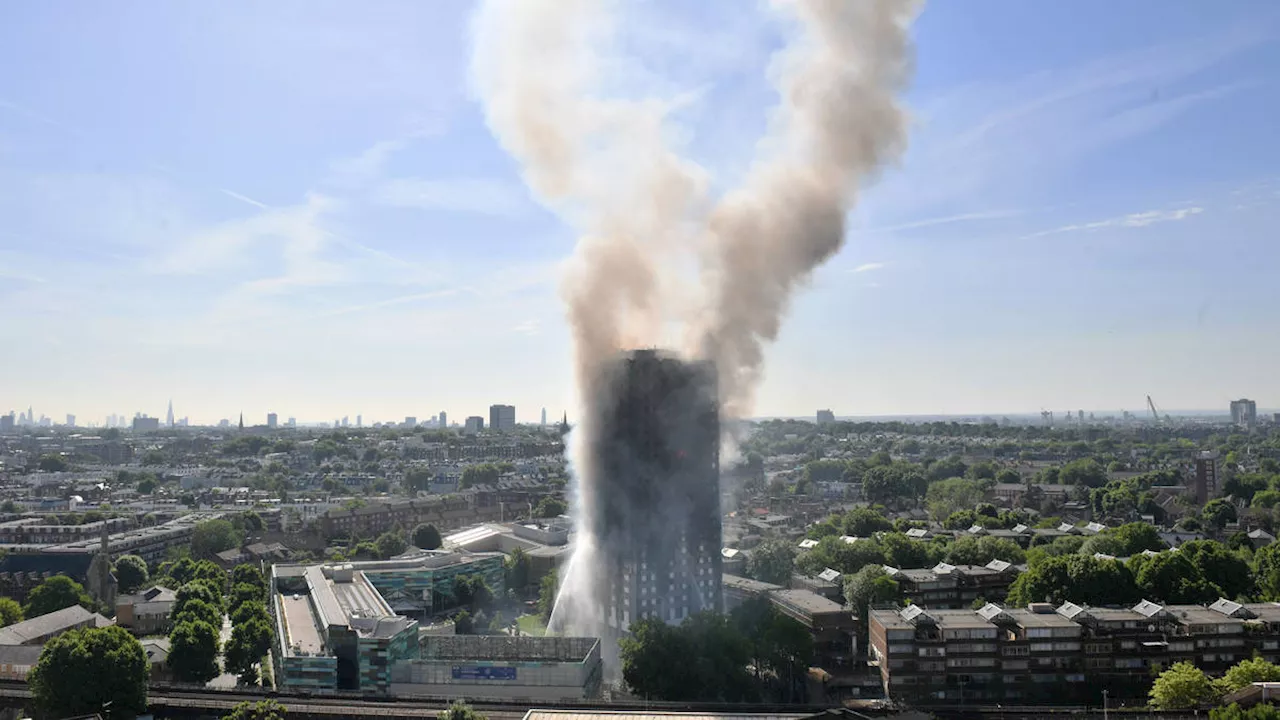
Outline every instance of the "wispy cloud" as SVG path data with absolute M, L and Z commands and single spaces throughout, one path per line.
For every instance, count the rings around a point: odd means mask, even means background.
M 1092 231 L 1108 228 L 1138 228 L 1160 223 L 1181 221 L 1204 212 L 1203 208 L 1196 206 L 1169 210 L 1155 210 L 1140 212 L 1093 222 L 1069 225 L 1025 235 L 1022 239 L 1027 239 L 1056 234 L 1085 231 Z
M 863 263 L 852 269 L 851 273 L 864 273 L 879 270 L 887 267 L 887 263 L 879 262 Z
M 539 334 L 540 330 L 540 322 L 535 319 L 527 319 L 511 329 L 518 334 L 528 336 L 535 336 Z
M 458 291 L 451 289 L 421 293 L 398 297 L 376 302 L 347 306 L 321 314 L 317 317 L 323 318 L 395 306 L 456 295 Z
M 526 193 L 521 187 L 509 182 L 491 179 L 464 178 L 443 180 L 432 180 L 417 178 L 400 178 L 385 182 L 373 192 L 374 201 L 384 205 L 396 207 L 411 207 L 511 217 L 523 214 L 530 208 Z

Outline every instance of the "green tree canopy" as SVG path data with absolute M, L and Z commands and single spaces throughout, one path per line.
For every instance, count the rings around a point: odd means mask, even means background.
M 751 647 L 722 614 L 704 612 L 688 617 L 679 627 L 671 626 L 655 618 L 645 618 L 631 625 L 631 636 L 620 641 L 624 679 L 634 694 L 658 700 L 739 702 L 752 698 L 755 688 L 747 668 L 751 658 Z
M 46 579 L 29 593 L 24 611 L 25 617 L 29 619 L 37 617 L 78 604 L 92 610 L 95 606 L 81 584 L 64 575 L 58 575 Z
M 1011 585 L 1008 598 L 1010 603 L 1021 606 L 1034 602 L 1048 602 L 1058 605 L 1068 601 L 1096 606 L 1123 605 L 1138 602 L 1140 593 L 1131 571 L 1117 560 L 1098 559 L 1092 556 L 1074 554 L 1045 558 L 1022 574 Z
M 1269 703 L 1262 703 L 1246 709 L 1235 703 L 1226 706 L 1211 709 L 1209 715 L 1210 720 L 1280 720 L 1280 709 Z
M 856 635 L 859 644 L 858 653 L 865 653 L 869 610 L 873 605 L 895 601 L 900 597 L 898 584 L 885 570 L 882 566 L 868 565 L 845 579 L 844 594 L 848 604 L 857 622 L 858 631 Z
M 1091 487 L 1101 487 L 1107 483 L 1107 474 L 1105 468 L 1095 460 L 1091 458 L 1082 458 L 1065 464 L 1059 469 L 1058 480 L 1061 484 L 1080 485 Z
M 1200 568 L 1179 552 L 1165 552 L 1149 557 L 1135 557 L 1136 582 L 1146 598 L 1162 603 L 1193 604 L 1212 602 L 1221 595 L 1221 590 L 1206 580 Z
M 1146 550 L 1160 551 L 1166 549 L 1167 545 L 1160 537 L 1156 528 L 1151 524 L 1144 522 L 1131 522 L 1107 531 L 1106 534 L 1120 540 L 1122 544 L 1122 549 L 1118 555 L 1127 557 L 1138 554 Z
M 22 608 L 15 600 L 5 597 L 0 597 L 0 627 L 6 627 L 15 623 L 20 622 L 24 619 Z
M 39 458 L 38 465 L 39 470 L 47 472 L 61 472 L 66 470 L 68 466 L 66 462 L 59 454 L 44 454 Z
M 1151 706 L 1163 710 L 1178 710 L 1196 708 L 1203 704 L 1216 700 L 1218 693 L 1212 680 L 1200 669 L 1188 662 L 1179 662 L 1164 670 L 1156 679 L 1150 691 Z
M 115 572 L 120 592 L 127 593 L 133 593 L 140 589 L 149 579 L 147 563 L 140 557 L 136 555 L 123 555 L 116 560 L 115 567 Z
M 947 549 L 945 561 L 952 564 L 984 565 L 996 559 L 1018 564 L 1025 560 L 1025 553 L 1013 540 L 989 536 L 962 536 L 951 543 Z
M 1178 552 L 1196 566 L 1207 581 L 1218 588 L 1223 596 L 1229 599 L 1234 599 L 1254 594 L 1254 580 L 1250 566 L 1246 560 L 1223 544 L 1212 540 L 1192 540 L 1179 547 Z
M 175 617 L 180 614 L 187 603 L 198 600 L 215 609 L 220 613 L 222 608 L 222 599 L 220 594 L 212 588 L 208 583 L 200 581 L 190 581 L 177 590 L 175 602 L 172 613 Z
M 194 558 L 201 559 L 210 559 L 217 553 L 239 547 L 243 539 L 243 535 L 229 520 L 221 519 L 213 519 L 197 523 L 193 529 L 191 544 L 191 553 Z
M 204 600 L 192 598 L 188 600 L 177 610 L 172 614 L 172 622 L 177 623 L 188 621 L 196 621 L 203 622 L 216 627 L 222 627 L 222 615 L 220 610 Z
M 747 574 L 754 579 L 779 585 L 787 585 L 790 581 L 795 566 L 796 548 L 789 540 L 778 538 L 769 538 L 755 548 L 748 557 Z
M 230 580 L 232 586 L 246 584 L 251 586 L 258 590 L 263 600 L 265 600 L 267 587 L 266 580 L 262 572 L 257 565 L 249 563 L 246 563 L 235 566 L 231 571 Z
M 956 511 L 971 510 L 981 501 L 984 495 L 983 481 L 967 479 L 960 477 L 951 477 L 930 484 L 926 493 L 926 500 L 929 511 L 934 518 L 939 521 L 949 516 Z
M 838 537 L 827 537 L 819 541 L 818 545 L 797 557 L 796 566 L 806 574 L 814 575 L 826 568 L 832 568 L 843 574 L 852 574 L 868 564 L 882 564 L 884 560 L 884 549 L 878 541 L 871 539 L 860 539 L 854 542 L 846 542 Z
M 220 674 L 217 659 L 219 652 L 219 639 L 218 630 L 212 625 L 202 622 L 187 622 L 176 623 L 169 636 L 171 647 L 167 663 L 178 681 L 204 683 Z
M 111 718 L 131 718 L 146 711 L 150 665 L 140 642 L 119 626 L 109 626 L 102 628 L 89 628 L 69 631 L 55 637 L 45 644 L 38 661 L 28 677 L 28 683 L 37 705 L 55 718 L 101 713 Z
M 893 526 L 886 516 L 883 508 L 877 509 L 873 508 L 859 507 L 849 511 L 842 517 L 842 529 L 844 535 L 856 537 L 870 537 L 878 532 L 891 530 Z
M 505 584 L 507 588 L 522 591 L 530 584 L 530 562 L 527 554 L 521 547 L 515 547 L 504 562 Z
M 551 518 L 558 517 L 566 513 L 568 508 L 567 503 L 561 498 L 553 496 L 546 496 L 541 499 L 534 508 L 533 512 L 536 518 Z
M 389 531 L 379 536 L 376 542 L 377 551 L 380 558 L 386 559 L 404 553 L 407 548 L 407 544 L 402 533 L 393 531 Z
M 253 702 L 245 701 L 235 706 L 231 713 L 223 716 L 222 720 L 285 720 L 287 713 L 287 708 L 274 700 L 268 699 L 263 701 Z
M 424 550 L 431 550 L 438 549 L 442 544 L 442 538 L 438 529 L 433 524 L 420 524 L 413 530 L 412 537 L 413 545 Z
M 558 589 L 558 572 L 555 568 L 543 576 L 539 584 L 539 595 L 537 603 L 539 614 L 544 623 L 549 622 L 556 600 Z
M 1258 682 L 1280 682 L 1280 667 L 1260 657 L 1255 657 L 1244 660 L 1231 667 L 1218 682 L 1219 688 L 1224 694 Z

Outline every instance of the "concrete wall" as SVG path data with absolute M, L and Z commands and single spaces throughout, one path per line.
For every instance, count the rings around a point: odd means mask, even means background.
M 494 662 L 455 660 L 419 660 L 397 663 L 391 669 L 391 694 L 396 695 L 433 695 L 479 697 L 524 698 L 543 701 L 563 699 L 580 699 L 598 697 L 602 670 L 598 655 L 593 662 L 577 663 Z M 508 680 L 454 679 L 454 667 L 469 668 L 485 667 L 494 668 L 514 668 L 516 678 Z

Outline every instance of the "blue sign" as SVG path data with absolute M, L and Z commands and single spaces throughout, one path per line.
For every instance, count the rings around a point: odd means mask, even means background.
M 469 666 L 452 666 L 452 678 L 456 680 L 462 679 L 469 680 L 515 680 L 517 676 L 517 669 L 512 667 Z

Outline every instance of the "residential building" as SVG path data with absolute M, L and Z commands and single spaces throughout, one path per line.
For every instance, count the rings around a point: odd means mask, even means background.
M 1216 451 L 1203 451 L 1196 454 L 1195 461 L 1195 492 L 1197 502 L 1202 505 L 1210 499 L 1218 495 L 1218 465 L 1221 455 Z
M 1237 603 L 1223 598 L 1210 605 L 1161 605 L 1146 600 L 1130 608 L 1093 608 L 1067 603 L 1057 608 L 1039 602 L 1021 610 L 989 604 L 978 610 L 935 610 L 913 605 L 905 609 L 872 609 L 869 619 L 871 652 L 889 697 L 915 701 L 1038 702 L 1089 702 L 1105 689 L 1115 701 L 1144 701 L 1156 670 L 1180 661 L 1191 662 L 1212 674 L 1220 674 L 1239 661 L 1258 654 L 1270 662 L 1280 659 L 1280 603 Z
M 1002 560 L 993 560 L 985 566 L 953 565 L 944 562 L 927 569 L 901 569 L 886 567 L 886 571 L 898 582 L 901 591 L 912 603 L 926 607 L 940 609 L 969 607 L 979 598 L 998 603 L 1006 597 L 1010 586 L 1023 569 Z
M 833 411 L 826 409 L 816 411 L 816 425 L 823 426 L 835 423 L 835 417 Z
M 272 412 L 267 414 L 267 419 L 266 423 L 268 429 L 276 429 L 278 426 L 278 417 L 276 413 Z
M 163 634 L 169 630 L 170 617 L 176 600 L 176 592 L 162 586 L 156 586 L 133 595 L 121 595 L 116 598 L 116 623 L 137 635 Z
M 484 431 L 484 418 L 480 416 L 470 416 L 465 419 L 464 432 L 469 435 L 474 435 Z
M 0 646 L 11 645 L 28 645 L 41 646 L 56 636 L 73 629 L 105 627 L 111 625 L 112 621 L 79 605 L 75 605 L 70 607 L 20 622 L 0 629 Z
M 597 491 L 588 499 L 595 504 L 585 511 L 593 537 L 611 539 L 600 548 L 595 607 L 604 608 L 603 622 L 611 632 L 624 633 L 632 622 L 649 616 L 674 624 L 701 610 L 722 608 L 722 543 L 719 482 L 719 414 L 716 372 L 711 363 L 691 363 L 655 350 L 639 350 L 619 355 L 609 405 L 599 411 L 596 446 L 587 449 L 599 470 Z
M 440 428 L 445 429 L 449 428 L 447 415 L 446 411 L 441 410 L 439 414 L 439 419 L 438 424 Z
M 490 429 L 494 432 L 507 432 L 515 429 L 515 410 L 514 406 L 508 405 L 491 405 L 490 410 L 489 421 Z
M 486 503 L 484 496 L 477 495 L 434 497 L 428 499 L 373 503 L 356 509 L 330 508 L 319 519 L 320 528 L 325 537 L 348 536 L 354 533 L 364 536 L 379 535 L 395 527 L 412 528 L 421 523 L 429 523 L 444 531 L 468 526 L 480 522 L 501 521 L 503 510 L 501 503 L 496 501 Z
M 402 427 L 409 428 L 413 428 L 417 426 L 417 418 L 413 416 L 406 416 Z
M 160 427 L 160 419 L 146 416 L 139 416 L 132 419 L 132 430 L 135 432 L 149 432 L 158 431 Z
M 11 410 L 8 414 L 0 415 L 0 432 L 11 432 L 16 428 L 16 423 L 14 414 Z
M 43 651 L 43 645 L 0 645 L 0 679 L 25 682 L 30 671 L 36 666 Z
M 1246 427 L 1252 427 L 1256 424 L 1257 414 L 1256 402 L 1248 399 L 1241 399 L 1230 402 L 1230 407 L 1231 417 L 1234 424 Z

